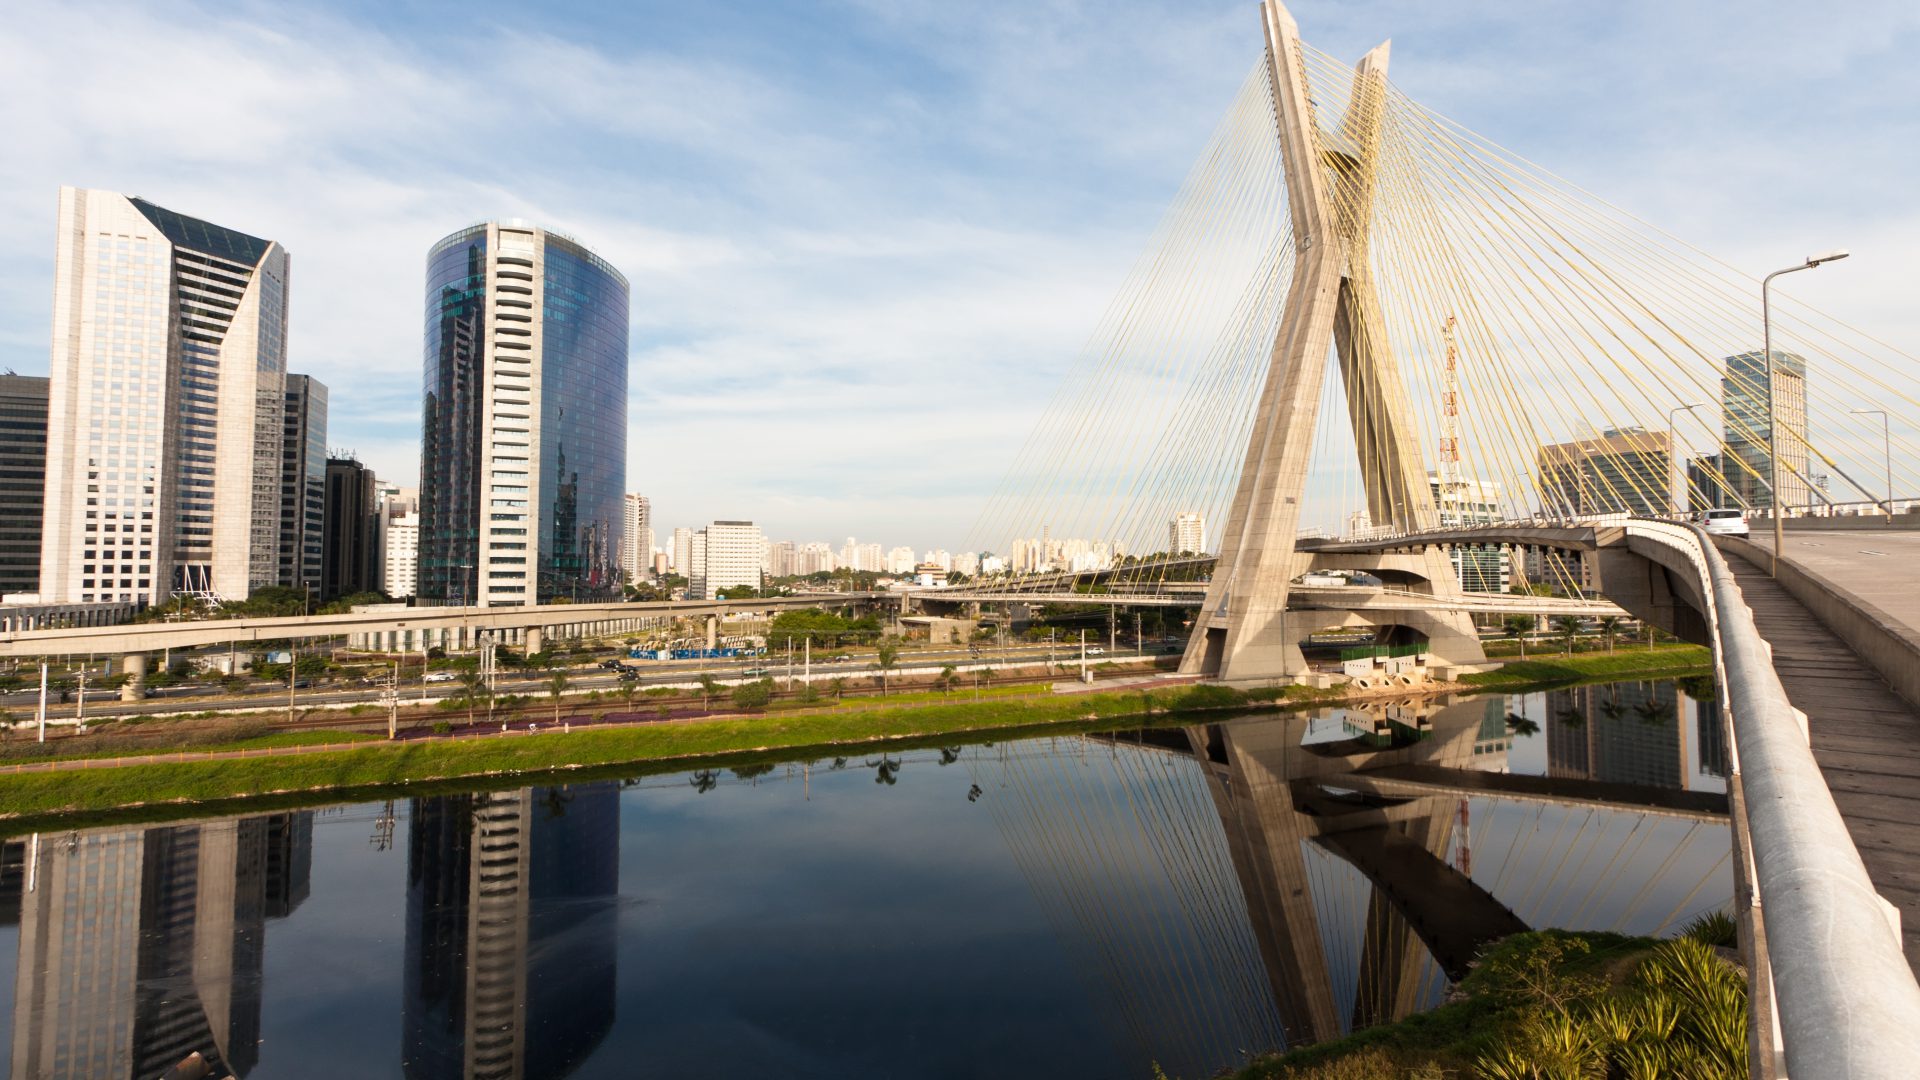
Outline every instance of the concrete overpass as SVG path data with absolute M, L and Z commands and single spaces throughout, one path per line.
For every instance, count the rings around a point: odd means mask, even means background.
M 401 607 L 384 605 L 347 614 L 135 623 L 0 632 L 0 658 L 94 655 L 123 656 L 131 699 L 141 695 L 148 654 L 159 650 L 402 633 L 450 635 L 464 641 L 485 632 L 499 640 L 521 640 L 530 652 L 540 651 L 549 633 L 571 636 L 618 633 L 644 619 L 706 618 L 710 639 L 718 620 L 726 615 L 824 607 L 868 606 L 891 595 L 877 592 L 838 592 L 737 600 L 636 602 L 476 607 Z

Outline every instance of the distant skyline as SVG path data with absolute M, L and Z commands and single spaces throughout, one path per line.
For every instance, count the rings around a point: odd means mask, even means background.
M 0 25 L 0 244 L 0 368 L 47 373 L 57 188 L 64 183 L 119 191 L 283 243 L 292 255 L 289 370 L 319 377 L 332 391 L 330 442 L 402 485 L 417 481 L 425 253 L 435 240 L 472 221 L 516 215 L 580 237 L 632 280 L 629 488 L 653 498 L 655 528 L 752 518 L 774 539 L 843 541 L 847 535 L 961 552 L 977 516 L 1262 46 L 1253 2 L 948 5 L 910 0 L 774 5 L 585 4 L 539 11 L 483 0 L 458 7 L 351 0 L 302 6 L 24 1 Z M 1300 3 L 1291 5 L 1312 44 L 1347 59 L 1391 36 L 1394 82 L 1422 102 L 1743 269 L 1760 272 L 1839 245 L 1855 253 L 1844 272 L 1803 276 L 1787 290 L 1910 352 L 1920 352 L 1920 209 L 1911 182 L 1920 171 L 1920 9 L 1892 1 L 1850 5 L 1844 18 L 1810 17 L 1802 5 Z

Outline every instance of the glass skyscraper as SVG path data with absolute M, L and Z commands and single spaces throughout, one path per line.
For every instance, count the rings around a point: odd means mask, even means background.
M 1769 485 L 1770 462 L 1768 411 L 1770 397 L 1776 413 L 1780 451 L 1782 502 L 1788 509 L 1805 506 L 1811 497 L 1808 481 L 1806 362 L 1800 355 L 1776 349 L 1773 354 L 1776 385 L 1770 385 L 1765 353 L 1754 351 L 1726 357 L 1723 381 L 1723 415 L 1725 423 L 1724 484 L 1737 504 L 1752 508 L 1771 508 L 1775 503 Z
M 628 347 L 628 282 L 610 265 L 574 240 L 521 221 L 479 224 L 446 237 L 432 248 L 428 257 L 418 591 L 422 598 L 492 606 L 617 596 L 625 478 Z

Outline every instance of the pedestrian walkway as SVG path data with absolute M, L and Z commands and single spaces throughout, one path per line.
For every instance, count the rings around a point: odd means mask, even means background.
M 1772 645 L 1774 666 L 1793 705 L 1807 714 L 1813 752 L 1877 891 L 1900 910 L 1905 954 L 1920 972 L 1920 712 L 1892 692 L 1883 679 L 1759 567 L 1737 556 L 1727 561 L 1755 618 L 1759 633 Z

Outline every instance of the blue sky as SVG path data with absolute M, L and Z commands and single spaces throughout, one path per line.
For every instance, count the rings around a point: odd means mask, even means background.
M 332 443 L 406 483 L 416 475 L 423 259 L 433 240 L 476 219 L 522 215 L 574 234 L 624 270 L 633 284 L 630 487 L 653 495 L 660 526 L 753 517 L 775 537 L 957 547 L 1262 46 L 1253 3 L 883 2 L 518 4 L 373 2 L 215 5 L 14 0 L 0 37 L 0 367 L 45 372 L 56 187 L 64 183 L 115 189 L 283 242 L 293 254 L 291 365 L 333 388 Z M 1787 3 L 1300 3 L 1293 9 L 1309 42 L 1348 58 L 1391 36 L 1394 82 L 1424 103 L 1733 263 L 1760 270 L 1838 245 L 1855 251 L 1846 268 L 1797 280 L 1794 292 L 1913 353 L 1920 353 L 1914 282 L 1920 280 L 1920 6 L 1863 0 L 1824 15 Z

